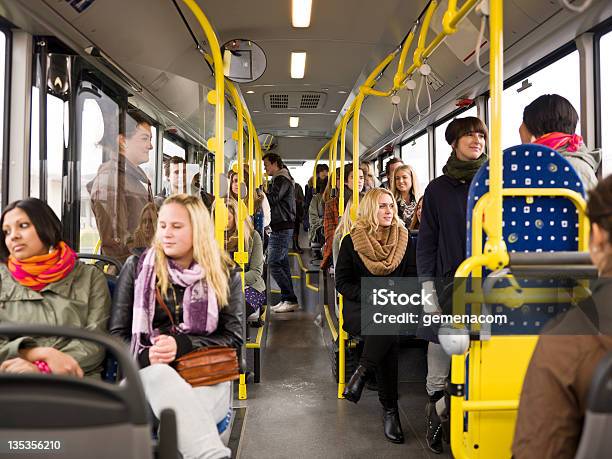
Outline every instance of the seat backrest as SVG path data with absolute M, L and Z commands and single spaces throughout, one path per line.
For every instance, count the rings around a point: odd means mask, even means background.
M 503 211 L 502 234 L 509 252 L 553 252 L 562 251 L 569 252 L 578 250 L 578 213 L 573 203 L 565 197 L 536 196 L 532 198 L 507 196 L 503 198 Z M 564 188 L 577 192 L 581 197 L 585 195 L 582 183 L 572 166 L 557 152 L 545 146 L 534 144 L 524 144 L 505 149 L 503 156 L 503 188 Z M 502 305 L 490 305 L 495 313 L 502 313 L 508 318 L 508 324 L 501 327 L 493 326 L 491 331 L 504 334 L 536 334 L 550 318 L 568 309 L 571 305 L 567 304 L 546 305 L 537 304 L 515 309 L 508 308 Z M 471 183 L 468 197 L 467 216 L 467 256 L 472 255 L 472 242 L 471 227 L 473 210 L 477 203 L 489 190 L 489 164 L 487 161 L 478 171 Z M 525 287 L 530 286 L 552 287 L 549 281 L 519 280 L 519 284 Z M 483 244 L 487 241 L 483 233 Z
M 57 375 L 0 373 L 0 404 L 2 411 L 0 418 L 0 439 L 13 439 L 22 438 L 59 441 L 62 445 L 58 448 L 63 458 L 99 457 L 128 458 L 151 458 L 153 453 L 144 392 L 138 376 L 138 372 L 131 358 L 119 342 L 109 336 L 82 329 L 34 325 L 13 324 L 0 326 L 0 336 L 6 336 L 12 339 L 21 336 L 58 336 L 95 342 L 113 353 L 120 363 L 126 380 L 122 385 L 112 385 L 93 378 L 78 379 Z
M 594 372 L 589 391 L 586 414 L 579 446 L 575 458 L 578 459 L 585 459 L 603 457 L 608 457 L 612 448 L 612 406 L 612 352 L 609 352 L 601 361 Z

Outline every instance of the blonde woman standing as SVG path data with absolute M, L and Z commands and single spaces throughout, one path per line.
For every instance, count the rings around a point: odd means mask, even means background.
M 140 374 L 148 402 L 157 418 L 165 408 L 172 408 L 177 416 L 179 449 L 184 458 L 229 458 L 230 452 L 220 440 L 216 425 L 229 411 L 231 383 L 227 382 L 216 385 L 193 388 L 170 366 L 176 359 L 194 350 L 213 345 L 240 347 L 243 341 L 242 312 L 244 301 L 240 276 L 230 271 L 233 264 L 226 253 L 219 249 L 214 239 L 210 214 L 198 197 L 179 194 L 168 197 L 160 208 L 154 245 L 140 255 L 130 257 L 121 271 L 111 312 L 110 333 L 130 343 L 132 352 L 141 369 Z
M 391 192 L 385 189 L 376 188 L 367 192 L 359 206 L 357 219 L 350 232 L 342 241 L 335 271 L 336 289 L 344 296 L 344 330 L 353 335 L 361 335 L 361 278 L 366 277 L 398 277 L 413 276 L 417 273 L 414 261 L 410 259 L 408 231 L 398 218 L 395 200 Z M 404 438 L 400 422 L 397 403 L 398 397 L 398 336 L 364 335 L 364 349 L 357 369 L 350 379 L 343 394 L 346 399 L 353 402 L 358 402 L 368 377 L 375 372 L 378 385 L 379 399 L 383 407 L 384 434 L 388 440 L 394 443 L 403 443 Z
M 407 228 L 410 226 L 420 197 L 420 192 L 418 182 L 415 171 L 408 165 L 401 165 L 394 170 L 392 177 L 390 189 L 396 199 L 398 210 L 398 216 L 404 223 Z

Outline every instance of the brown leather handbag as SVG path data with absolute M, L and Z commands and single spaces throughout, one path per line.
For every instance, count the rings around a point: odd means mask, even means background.
M 239 379 L 239 368 L 236 348 L 227 346 L 209 346 L 188 353 L 176 359 L 173 365 L 181 377 L 193 387 L 206 386 Z M 161 296 L 160 292 L 156 288 L 156 299 L 168 315 L 172 323 L 173 329 L 176 329 L 175 323 L 171 313 Z

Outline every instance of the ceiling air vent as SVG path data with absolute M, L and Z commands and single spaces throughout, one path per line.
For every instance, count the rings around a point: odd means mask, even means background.
M 310 112 L 323 110 L 326 102 L 327 94 L 323 92 L 308 92 L 290 91 L 288 92 L 282 92 L 264 94 L 266 109 L 271 110 L 289 110 L 293 112 Z
M 299 109 L 308 109 L 313 110 L 319 108 L 321 97 L 321 93 L 305 93 L 301 95 L 301 97 Z
M 289 94 L 275 93 L 277 94 L 269 94 L 269 107 L 272 109 L 285 109 L 289 108 Z

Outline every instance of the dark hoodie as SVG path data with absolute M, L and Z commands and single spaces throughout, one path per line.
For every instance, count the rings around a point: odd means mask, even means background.
M 273 176 L 266 192 L 266 196 L 269 202 L 271 210 L 271 221 L 270 226 L 273 231 L 279 231 L 289 229 L 293 229 L 296 216 L 295 188 L 293 179 L 286 168 L 283 168 Z

